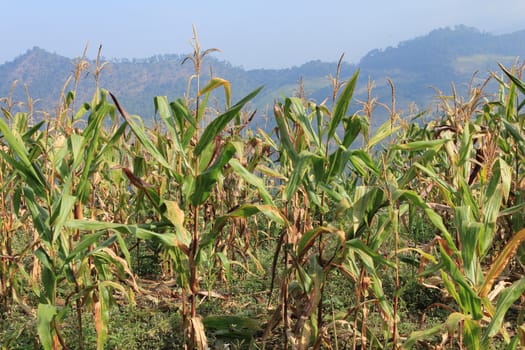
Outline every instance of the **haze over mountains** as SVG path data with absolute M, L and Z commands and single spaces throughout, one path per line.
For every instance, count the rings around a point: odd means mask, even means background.
M 421 110 L 429 107 L 436 96 L 436 88 L 448 94 L 451 90 L 451 83 L 455 84 L 460 93 L 465 93 L 466 87 L 476 71 L 476 84 L 488 77 L 491 70 L 499 73 L 498 62 L 508 66 L 525 56 L 525 30 L 503 35 L 493 35 L 463 26 L 452 28 L 437 29 L 423 36 L 400 43 L 395 47 L 371 51 L 356 64 L 342 63 L 341 79 L 348 79 L 359 68 L 360 76 L 354 100 L 366 100 L 368 79 L 374 81 L 373 95 L 388 104 L 392 96 L 386 78 L 391 78 L 395 85 L 397 106 L 407 112 L 409 104 L 414 103 Z M 129 112 L 148 119 L 154 116 L 153 96 L 167 95 L 169 100 L 180 98 L 186 93 L 189 77 L 194 73 L 191 62 L 180 65 L 186 55 L 166 54 L 143 59 L 122 59 L 109 61 L 100 78 L 100 86 L 114 93 Z M 329 76 L 335 76 L 337 69 L 336 56 L 333 62 L 309 61 L 300 66 L 283 69 L 268 69 L 246 70 L 220 60 L 220 52 L 206 58 L 202 71 L 202 82 L 206 82 L 211 74 L 231 81 L 233 103 L 259 86 L 264 85 L 264 89 L 251 104 L 259 110 L 257 123 L 261 124 L 268 107 L 275 99 L 297 93 L 301 80 L 307 97 L 320 102 L 331 95 L 332 88 Z M 13 92 L 13 101 L 26 101 L 25 84 L 30 95 L 36 102 L 35 109 L 52 111 L 56 108 L 63 85 L 74 70 L 75 59 L 64 57 L 35 47 L 15 59 L 0 66 L 0 97 L 8 97 L 13 81 L 19 81 Z M 78 88 L 78 100 L 89 102 L 94 91 L 94 79 L 95 61 L 89 61 L 89 74 L 82 74 Z M 352 108 L 359 109 L 358 103 L 354 102 Z M 71 82 L 67 89 L 75 88 Z M 375 120 L 374 124 L 379 124 L 382 120 Z M 223 96 L 221 91 L 215 96 Z

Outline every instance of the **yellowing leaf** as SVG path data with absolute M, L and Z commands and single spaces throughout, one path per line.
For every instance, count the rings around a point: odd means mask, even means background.
M 490 291 L 495 280 L 500 274 L 504 269 L 508 262 L 516 252 L 521 243 L 525 238 L 525 228 L 519 231 L 514 235 L 501 252 L 496 259 L 485 277 L 484 282 L 481 287 L 479 292 L 479 296 L 483 298 L 487 296 Z
M 214 77 L 209 81 L 207 85 L 198 92 L 198 95 L 201 96 L 212 91 L 213 90 L 223 85 L 225 94 L 227 107 L 229 108 L 229 107 L 231 103 L 231 89 L 230 82 L 224 79 L 218 77 Z

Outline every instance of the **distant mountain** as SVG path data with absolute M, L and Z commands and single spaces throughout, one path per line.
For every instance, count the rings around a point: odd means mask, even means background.
M 475 73 L 480 80 L 486 78 L 489 72 L 498 70 L 497 61 L 510 66 L 516 59 L 525 57 L 525 30 L 503 35 L 492 35 L 462 25 L 452 28 L 437 29 L 423 36 L 400 43 L 395 47 L 371 50 L 357 65 L 342 63 L 342 79 L 349 78 L 356 69 L 360 68 L 360 77 L 355 97 L 355 101 L 365 99 L 368 80 L 375 81 L 373 93 L 381 101 L 387 103 L 391 100 L 387 78 L 391 78 L 395 85 L 397 106 L 406 111 L 410 103 L 414 103 L 421 109 L 427 108 L 436 95 L 435 88 L 449 94 L 451 83 L 455 83 L 459 92 L 463 92 Z M 166 95 L 171 100 L 184 96 L 189 78 L 194 72 L 190 61 L 181 66 L 184 55 L 156 55 L 146 59 L 123 59 L 109 61 L 100 78 L 100 86 L 113 92 L 129 112 L 151 119 L 154 115 L 153 96 Z M 301 80 L 306 96 L 319 102 L 331 95 L 331 84 L 327 76 L 336 74 L 337 64 L 318 61 L 308 62 L 300 66 L 283 69 L 267 69 L 245 70 L 213 57 L 207 57 L 202 67 L 202 81 L 206 82 L 212 74 L 228 80 L 232 83 L 232 97 L 235 101 L 261 85 L 266 86 L 251 106 L 259 110 L 260 125 L 269 105 L 276 99 L 297 93 Z M 75 69 L 75 60 L 57 55 L 36 47 L 0 67 L 0 97 L 9 96 L 13 81 L 19 81 L 13 92 L 13 101 L 26 101 L 25 85 L 38 110 L 54 111 L 65 82 Z M 88 73 L 83 73 L 79 80 L 78 100 L 89 101 L 94 91 L 94 79 L 95 61 L 89 61 Z M 380 124 L 386 115 L 382 112 L 374 124 Z M 65 91 L 75 89 L 71 80 Z M 354 110 L 359 108 L 359 104 L 353 103 Z

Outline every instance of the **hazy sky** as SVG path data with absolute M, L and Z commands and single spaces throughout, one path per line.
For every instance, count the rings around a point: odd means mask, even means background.
M 11 60 L 34 46 L 69 57 L 80 56 L 88 40 L 90 44 L 88 56 L 95 57 L 98 45 L 103 44 L 103 55 L 107 58 L 143 58 L 158 54 L 174 53 L 181 54 L 191 51 L 192 24 L 196 24 L 202 48 L 219 47 L 223 52 L 213 54 L 217 58 L 245 68 L 272 68 L 299 65 L 310 60 L 336 61 L 344 51 L 346 61 L 355 63 L 371 49 L 394 46 L 399 42 L 423 35 L 436 28 L 462 24 L 475 27 L 485 32 L 502 33 L 525 29 L 525 0 L 316 0 L 200 0 L 196 1 L 162 0 L 92 0 L 88 1 L 28 0 L 0 0 L 0 64 Z

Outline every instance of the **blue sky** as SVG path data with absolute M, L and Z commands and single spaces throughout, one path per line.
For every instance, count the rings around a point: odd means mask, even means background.
M 196 1 L 160 0 L 92 0 L 88 1 L 28 0 L 0 0 L 0 64 L 11 60 L 34 46 L 69 57 L 79 56 L 89 41 L 88 56 L 95 57 L 99 44 L 103 45 L 103 55 L 107 58 L 143 58 L 158 54 L 174 53 L 181 54 L 189 52 L 193 23 L 197 28 L 202 48 L 218 47 L 223 52 L 213 54 L 217 58 L 248 69 L 287 67 L 301 64 L 310 60 L 336 61 L 344 51 L 346 61 L 355 63 L 371 49 L 394 46 L 399 42 L 423 35 L 436 28 L 462 24 L 492 33 L 505 33 L 525 28 L 525 1 L 521 0 L 346 0 L 264 0 L 200 0 Z

